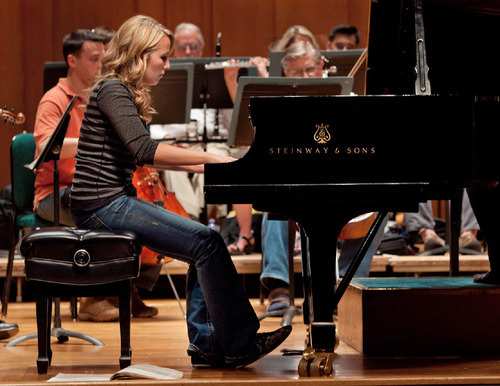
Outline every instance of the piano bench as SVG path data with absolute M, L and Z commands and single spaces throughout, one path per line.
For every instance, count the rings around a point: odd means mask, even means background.
M 500 336 L 498 332 L 498 320 L 500 316 L 500 286 L 474 284 L 471 277 L 406 278 L 354 278 L 338 305 L 339 335 L 341 340 L 363 354 L 378 356 L 420 356 L 497 355 L 500 351 Z
M 52 351 L 50 347 L 51 331 L 52 298 L 63 296 L 119 296 L 119 309 L 121 344 L 120 369 L 129 366 L 131 362 L 130 329 L 131 301 L 131 280 L 139 275 L 139 271 L 141 247 L 134 233 L 123 231 L 89 230 L 61 227 L 48 227 L 32 232 L 23 238 L 20 249 L 25 259 L 26 279 L 32 281 L 36 295 L 36 309 L 38 348 L 37 368 L 39 374 L 46 374 L 52 358 Z

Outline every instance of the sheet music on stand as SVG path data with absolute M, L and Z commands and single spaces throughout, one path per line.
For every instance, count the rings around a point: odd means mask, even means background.
M 70 118 L 70 113 L 74 106 L 78 98 L 79 97 L 75 94 L 72 98 L 65 110 L 59 121 L 57 126 L 48 141 L 40 155 L 31 163 L 25 166 L 35 172 L 43 166 L 44 162 L 52 160 L 59 159 L 59 155 L 65 135 L 66 135 L 67 128 Z
M 266 78 L 260 77 L 241 77 L 239 81 L 236 96 L 228 139 L 228 146 L 251 146 L 254 136 L 254 129 L 249 120 L 249 106 L 251 97 L 262 96 L 311 96 L 334 95 L 348 95 L 352 92 L 353 82 L 353 77 L 342 77 L 319 78 L 307 78 L 273 77 Z

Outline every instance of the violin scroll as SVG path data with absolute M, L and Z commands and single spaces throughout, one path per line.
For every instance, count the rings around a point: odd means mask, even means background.
M 15 114 L 13 108 L 12 111 L 6 111 L 7 107 L 5 105 L 4 109 L 0 109 L 0 113 L 1 117 L 6 121 L 3 123 L 12 123 L 13 125 L 17 124 L 21 124 L 25 122 L 25 117 L 23 113 L 18 113 L 17 115 Z

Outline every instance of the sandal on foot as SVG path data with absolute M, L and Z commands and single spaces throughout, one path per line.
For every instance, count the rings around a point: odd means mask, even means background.
M 286 309 L 290 306 L 290 302 L 289 291 L 287 288 L 275 288 L 270 292 L 269 299 L 269 305 L 267 311 L 274 311 Z
M 253 253 L 255 247 L 255 243 L 252 244 L 251 241 L 255 239 L 252 235 L 249 239 L 241 234 L 238 239 L 227 247 L 230 254 L 231 255 L 239 255 L 248 254 L 246 255 Z M 238 248 L 238 243 L 240 239 L 244 239 L 246 243 L 246 244 L 242 250 Z

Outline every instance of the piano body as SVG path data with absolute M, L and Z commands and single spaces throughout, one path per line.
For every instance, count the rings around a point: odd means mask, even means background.
M 308 326 L 308 338 L 299 369 L 300 376 L 330 375 L 338 341 L 333 312 L 349 283 L 385 214 L 390 211 L 417 211 L 419 203 L 431 199 L 453 199 L 462 188 L 477 183 L 500 181 L 500 155 L 496 141 L 500 115 L 500 78 L 488 76 L 488 82 L 476 85 L 472 74 L 462 82 L 464 89 L 440 75 L 455 64 L 453 57 L 442 67 L 427 49 L 431 83 L 435 77 L 439 94 L 430 93 L 424 56 L 415 70 L 416 57 L 420 55 L 418 47 L 423 30 L 419 24 L 427 6 L 433 10 L 432 18 L 439 19 L 441 13 L 450 11 L 468 15 L 472 12 L 489 17 L 478 9 L 466 7 L 467 2 L 425 1 L 418 0 L 397 2 L 389 0 L 372 2 L 372 10 L 367 89 L 376 95 L 297 97 L 253 97 L 250 103 L 251 122 L 255 130 L 254 141 L 244 157 L 234 163 L 205 165 L 205 195 L 208 203 L 252 203 L 256 209 L 281 214 L 299 223 L 304 235 L 302 242 L 304 287 L 305 292 L 304 321 Z M 379 214 L 345 277 L 338 284 L 335 260 L 335 241 L 343 226 L 355 216 L 376 210 Z M 381 60 L 374 51 L 374 61 L 370 63 L 371 50 L 388 43 L 384 36 L 390 24 L 395 30 L 397 41 Z M 381 68 L 375 60 L 387 61 L 388 68 Z M 477 31 L 473 29 L 470 37 L 477 38 Z M 381 15 L 390 15 L 391 20 L 383 20 Z M 408 42 L 415 53 L 409 53 Z M 408 30 L 414 30 L 409 39 Z

